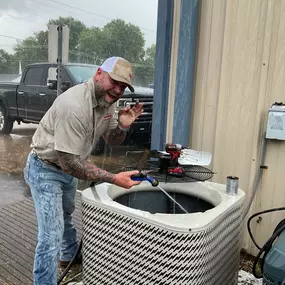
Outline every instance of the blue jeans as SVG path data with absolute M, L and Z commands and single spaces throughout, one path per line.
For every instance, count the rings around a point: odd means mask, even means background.
M 76 230 L 72 221 L 72 214 L 75 208 L 75 197 L 77 186 L 77 179 L 65 173 L 54 166 L 47 164 L 39 159 L 32 151 L 28 156 L 26 166 L 24 169 L 24 177 L 26 182 L 30 187 L 36 213 L 38 225 L 38 243 L 35 251 L 34 268 L 34 285 L 57 285 L 58 253 L 60 260 L 67 261 L 71 260 L 77 249 Z

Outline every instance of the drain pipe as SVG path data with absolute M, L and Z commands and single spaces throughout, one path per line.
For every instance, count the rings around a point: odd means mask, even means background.
M 264 169 L 267 169 L 267 166 L 264 165 L 266 149 L 267 149 L 267 140 L 264 134 L 263 138 L 261 150 L 259 167 L 258 168 L 255 177 L 254 181 L 252 194 L 246 207 L 244 212 L 243 219 L 247 216 L 248 213 L 259 187 L 263 172 Z
M 228 176 L 227 178 L 226 193 L 229 195 L 234 195 L 234 196 L 238 194 L 238 188 L 239 182 L 239 178 L 234 176 Z

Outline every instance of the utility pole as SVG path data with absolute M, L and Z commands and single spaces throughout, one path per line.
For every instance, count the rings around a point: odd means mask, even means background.
M 49 68 L 48 75 L 48 85 L 51 81 L 53 83 L 57 83 L 56 89 L 58 97 L 62 92 L 62 75 L 64 64 L 68 63 L 69 47 L 69 27 L 61 25 L 49 25 L 48 48 L 48 61 L 54 65 Z
M 62 87 L 62 47 L 63 35 L 62 37 L 63 32 L 63 28 L 61 24 L 57 27 L 58 35 L 58 48 L 57 65 L 57 95 L 58 97 L 61 93 Z

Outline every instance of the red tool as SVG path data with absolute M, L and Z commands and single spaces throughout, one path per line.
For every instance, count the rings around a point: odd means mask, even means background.
M 185 174 L 185 172 L 182 167 L 171 167 L 173 168 L 168 168 L 167 174 L 168 173 L 170 175 L 178 177 L 183 177 Z
M 166 144 L 165 148 L 166 152 L 170 154 L 171 156 L 171 160 L 176 162 L 174 164 L 176 165 L 178 161 L 178 159 L 180 156 L 181 150 L 186 148 L 188 147 L 185 147 L 180 144 L 168 144 L 170 143 Z
M 198 181 L 204 181 L 209 179 L 213 177 L 214 176 L 212 175 L 217 173 L 213 172 L 210 170 L 201 166 L 196 166 L 184 167 L 178 166 L 180 167 L 169 167 L 167 171 L 167 174 L 171 176 L 174 176 L 180 178 L 185 177 L 192 178 Z

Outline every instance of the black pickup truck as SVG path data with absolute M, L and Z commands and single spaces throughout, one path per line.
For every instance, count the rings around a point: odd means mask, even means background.
M 13 128 L 14 122 L 22 123 L 38 123 L 49 108 L 50 108 L 57 96 L 56 72 L 57 66 L 51 63 L 35 63 L 27 66 L 18 82 L 8 82 L 0 83 L 0 133 L 10 134 Z M 144 112 L 135 122 L 132 126 L 127 135 L 126 142 L 133 143 L 137 142 L 146 144 L 150 142 L 152 118 L 153 89 L 134 86 L 136 91 L 132 93 L 126 90 L 123 96 L 116 104 L 116 112 L 128 104 L 133 105 L 138 100 L 144 103 Z M 84 64 L 75 64 L 71 63 L 63 65 L 62 74 L 63 89 L 65 90 L 75 85 L 83 82 L 92 76 L 96 71 L 99 66 Z M 102 152 L 106 143 L 102 138 L 94 148 L 93 154 Z

